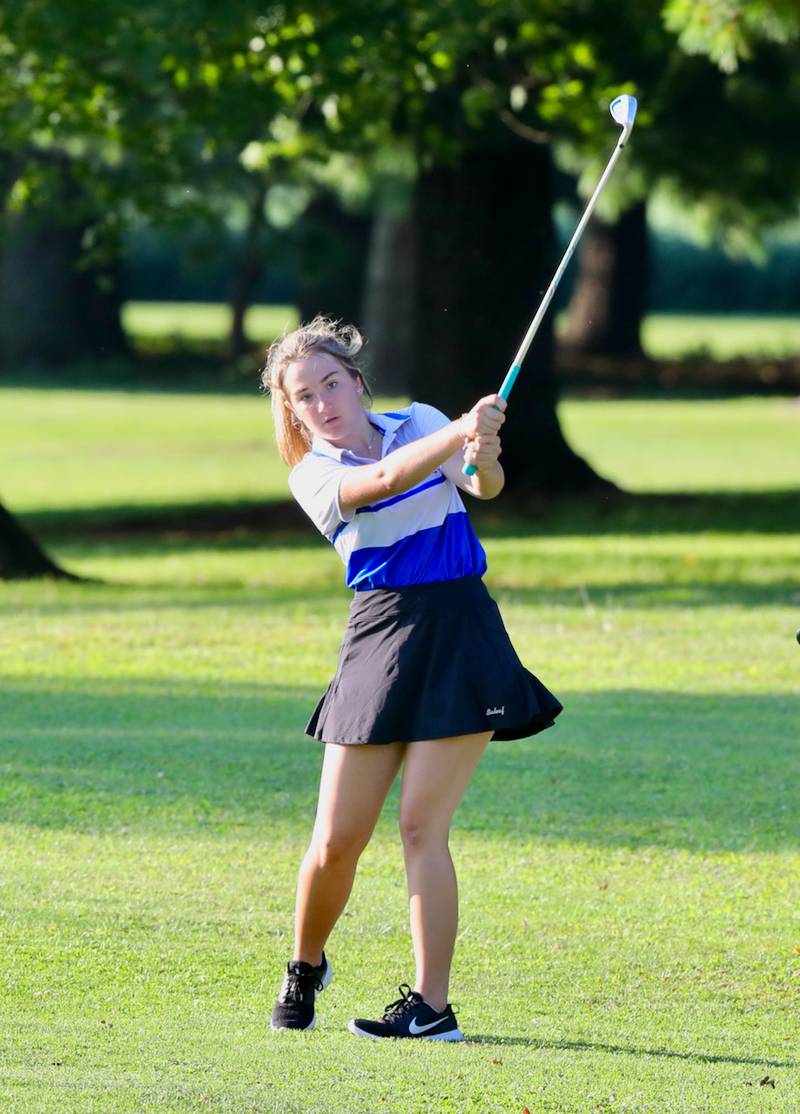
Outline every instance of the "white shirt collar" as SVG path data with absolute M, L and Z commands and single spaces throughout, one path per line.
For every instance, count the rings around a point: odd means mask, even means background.
M 388 412 L 383 414 L 369 414 L 369 420 L 383 435 L 382 454 L 383 456 L 397 429 L 410 418 L 410 410 Z M 362 457 L 348 449 L 335 447 L 321 437 L 315 435 L 312 441 L 311 452 L 316 455 L 325 456 L 341 462 L 347 462 L 354 461 L 368 463 L 372 462 L 371 458 Z

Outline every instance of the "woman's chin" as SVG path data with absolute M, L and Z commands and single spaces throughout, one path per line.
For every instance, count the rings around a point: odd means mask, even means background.
M 333 442 L 336 438 L 340 439 L 346 435 L 346 430 L 343 425 L 342 418 L 334 418 L 325 423 L 320 432 L 320 434 L 324 439 Z

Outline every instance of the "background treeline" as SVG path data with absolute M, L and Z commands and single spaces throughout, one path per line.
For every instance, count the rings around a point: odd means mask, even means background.
M 648 280 L 647 305 L 650 312 L 733 313 L 800 313 L 800 238 L 799 234 L 767 237 L 763 259 L 733 258 L 718 244 L 703 245 L 680 234 L 651 226 L 648 231 L 651 267 Z M 125 297 L 135 300 L 194 301 L 224 301 L 229 298 L 242 246 L 242 236 L 231 229 L 216 231 L 212 237 L 201 229 L 177 230 L 141 226 L 127 236 L 121 280 Z M 296 304 L 300 295 L 305 264 L 300 230 L 273 230 L 269 261 L 252 291 L 255 303 Z M 566 309 L 574 285 L 576 268 L 569 269 L 557 294 L 555 304 Z M 565 246 L 574 224 L 564 215 L 557 220 L 559 242 Z M 332 240 L 319 248 L 333 255 L 338 246 Z

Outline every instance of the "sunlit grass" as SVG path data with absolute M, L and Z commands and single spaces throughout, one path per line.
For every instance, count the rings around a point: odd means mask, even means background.
M 790 357 L 800 355 L 800 316 L 681 315 L 653 314 L 644 318 L 642 339 L 645 350 L 652 358 L 661 359 L 697 354 L 707 355 L 714 359 L 733 359 L 739 357 Z
M 128 302 L 123 309 L 123 324 L 127 332 L 135 338 L 168 338 L 215 341 L 222 341 L 230 330 L 231 314 L 229 306 L 222 303 L 175 302 Z M 294 328 L 297 323 L 297 312 L 293 306 L 254 305 L 248 309 L 245 319 L 245 329 L 254 342 L 267 343 L 286 329 Z
M 60 390 L 5 389 L 0 394 L 4 428 L 0 448 L 1 497 L 14 509 L 34 516 L 55 511 L 189 505 L 199 502 L 265 501 L 288 498 L 286 471 L 274 449 L 270 408 L 254 382 L 252 395 L 218 395 L 170 391 Z M 603 474 L 631 491 L 782 491 L 800 487 L 800 404 L 785 398 L 752 398 L 716 401 L 564 400 L 559 411 L 569 441 Z M 511 409 L 508 422 L 524 423 L 525 414 Z
M 755 491 L 800 489 L 800 399 L 767 397 L 714 400 L 610 400 L 600 403 L 587 400 L 564 401 L 560 413 L 568 440 L 603 474 L 627 490 L 642 492 L 675 491 Z

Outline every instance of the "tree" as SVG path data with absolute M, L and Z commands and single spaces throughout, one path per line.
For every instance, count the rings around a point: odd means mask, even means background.
M 373 216 L 363 307 L 361 316 L 368 339 L 366 363 L 371 385 L 379 393 L 407 395 L 410 390 L 416 350 L 414 326 L 415 320 L 415 294 L 417 289 L 416 230 L 410 211 L 398 211 L 380 205 Z
M 100 359 L 127 354 L 127 344 L 120 318 L 122 299 L 117 253 L 110 252 L 87 253 L 85 245 L 94 223 L 81 187 L 75 179 L 68 159 L 51 155 L 49 170 L 52 180 L 52 192 L 46 203 L 32 204 L 20 210 L 11 209 L 6 215 L 0 263 L 0 362 L 8 369 L 27 365 L 60 364 L 85 358 Z
M 646 310 L 648 268 L 646 203 L 643 199 L 631 206 L 612 224 L 593 215 L 585 231 L 578 261 L 578 272 L 569 304 L 567 326 L 561 338 L 562 345 L 572 354 L 632 357 L 643 357 L 640 333 L 642 320 Z
M 665 27 L 657 48 L 636 53 L 636 80 L 650 126 L 637 131 L 627 167 L 634 172 L 617 175 L 601 201 L 602 217 L 588 227 L 579 258 L 579 272 L 570 308 L 566 343 L 573 352 L 635 355 L 639 320 L 645 308 L 641 295 L 646 288 L 647 251 L 643 204 L 655 189 L 667 189 L 681 206 L 694 214 L 698 227 L 708 239 L 720 239 L 732 254 L 758 251 L 759 241 L 769 227 L 796 213 L 800 188 L 800 168 L 785 137 L 793 132 L 800 107 L 798 21 L 794 5 L 741 3 L 684 2 L 677 0 L 664 6 Z M 586 163 L 578 152 L 564 152 L 566 164 L 578 171 Z M 594 181 L 594 173 L 586 176 L 586 191 Z
M 73 580 L 77 578 L 63 569 L 46 554 L 32 536 L 6 509 L 0 502 L 0 580 L 29 579 L 44 577 Z
M 796 50 L 788 7 L 764 20 L 768 5 L 744 4 L 727 8 L 744 29 L 731 40 L 720 4 L 710 4 L 704 42 L 692 38 L 693 6 L 669 4 L 667 27 L 659 22 L 661 6 L 596 3 L 591 5 L 491 4 L 462 0 L 442 9 L 384 3 L 366 11 L 356 5 L 327 24 L 328 8 L 321 8 L 313 34 L 325 67 L 315 66 L 316 100 L 327 107 L 331 143 L 353 150 L 386 137 L 377 121 L 389 121 L 390 139 L 411 138 L 420 168 L 416 192 L 418 283 L 416 332 L 419 352 L 415 384 L 430 397 L 456 407 L 485 391 L 492 366 L 497 380 L 530 316 L 553 263 L 539 247 L 552 241 L 547 158 L 540 159 L 535 187 L 519 139 L 541 148 L 570 147 L 593 181 L 608 155 L 608 133 L 598 125 L 598 106 L 623 87 L 645 94 L 637 137 L 617 193 L 636 202 L 657 181 L 664 181 L 703 208 L 718 228 L 756 228 L 796 203 L 797 163 L 776 178 L 763 172 L 770 150 L 786 150 L 779 137 L 795 109 L 788 101 L 763 129 L 755 126 L 776 73 L 790 81 Z M 516 461 L 515 478 L 524 492 L 533 485 L 584 488 L 598 484 L 590 469 L 577 462 L 560 435 L 555 407 L 557 392 L 548 363 L 549 341 L 545 333 L 519 388 L 531 391 L 523 410 L 540 414 L 533 437 L 527 422 L 505 427 L 506 459 Z M 725 66 L 683 53 L 674 35 L 684 27 L 684 39 Z M 488 162 L 508 188 L 498 194 L 483 172 Z M 746 73 L 732 73 L 731 51 L 749 59 Z M 513 186 L 517 166 L 531 189 L 526 197 Z M 505 246 L 509 228 L 515 228 L 517 255 Z M 471 221 L 456 212 L 459 198 L 470 206 Z M 758 95 L 753 93 L 753 75 L 763 66 Z M 745 138 L 740 133 L 743 118 L 752 124 Z
M 473 398 L 494 386 L 525 326 L 552 264 L 549 169 L 553 147 L 571 148 L 590 174 L 608 152 L 608 132 L 597 123 L 611 97 L 621 91 L 645 93 L 634 152 L 642 181 L 668 180 L 705 207 L 710 224 L 736 217 L 745 225 L 756 197 L 759 217 L 784 209 L 790 189 L 797 195 L 797 164 L 787 144 L 775 141 L 799 95 L 793 75 L 798 33 L 795 6 L 787 0 L 669 0 L 659 3 L 564 0 L 452 0 L 440 5 L 381 0 L 287 2 L 265 10 L 238 0 L 211 14 L 201 0 L 125 5 L 116 0 L 94 4 L 90 22 L 79 0 L 53 5 L 40 0 L 16 1 L 0 12 L 0 40 L 8 78 L 0 92 L 0 123 L 13 205 L 24 206 L 36 195 L 42 150 L 65 152 L 103 219 L 92 231 L 97 245 L 113 237 L 130 205 L 150 214 L 218 215 L 245 182 L 295 175 L 311 182 L 336 153 L 369 163 L 377 149 L 409 143 L 417 165 L 418 347 L 428 357 L 432 396 L 443 368 L 459 373 L 448 401 Z M 599 481 L 570 451 L 558 429 L 556 385 L 549 364 L 550 339 L 545 331 L 514 399 L 519 418 L 508 424 L 505 444 L 521 490 L 558 485 L 584 490 Z M 764 126 L 726 131 L 696 105 L 705 88 L 737 101 L 746 119 Z M 791 96 L 765 99 L 768 80 L 754 87 L 749 76 L 757 65 L 778 66 Z M 431 217 L 447 196 L 465 197 L 477 215 L 474 223 L 454 214 Z M 676 111 L 657 119 L 645 102 L 657 105 L 663 87 Z M 486 180 L 486 159 L 496 166 L 507 189 Z M 498 276 L 499 239 L 494 230 L 505 231 L 503 274 Z M 458 314 L 458 328 L 440 329 L 445 313 Z M 687 95 L 674 73 L 696 76 Z M 527 195 L 514 184 L 519 166 L 531 192 Z M 534 430 L 520 418 L 527 410 L 538 415 Z M 769 184 L 762 166 L 774 156 Z M 473 339 L 467 352 L 460 329 Z M 479 202 L 491 192 L 491 211 Z
M 499 12 L 482 3 L 459 3 L 444 22 L 438 9 L 382 4 L 373 39 L 369 12 L 359 12 L 367 24 L 353 39 L 357 47 L 324 74 L 326 100 L 335 102 L 335 145 L 343 135 L 355 151 L 373 135 L 388 142 L 411 139 L 419 169 L 413 209 L 417 267 L 415 333 L 418 351 L 411 378 L 412 391 L 452 412 L 495 388 L 553 270 L 552 188 L 549 146 L 552 130 L 541 119 L 522 121 L 507 106 L 509 84 L 519 108 L 531 89 L 551 83 L 547 112 L 568 132 L 578 136 L 588 114 L 597 115 L 593 99 L 606 86 L 595 72 L 589 49 L 577 52 L 575 65 L 587 75 L 564 99 L 554 71 L 563 65 L 562 50 L 571 11 L 565 12 L 563 25 L 546 27 L 535 51 L 542 71 L 531 78 L 511 48 L 525 5 L 508 4 Z M 511 483 L 524 493 L 535 485 L 552 491 L 607 486 L 566 444 L 558 424 L 551 338 L 546 327 L 530 359 L 537 367 L 520 380 L 518 407 L 503 436 Z M 529 36 L 519 54 L 531 55 L 539 27 L 529 17 L 522 34 Z M 390 122 L 389 135 L 376 131 L 375 120 Z M 330 60 L 334 53 L 322 46 L 319 53 Z M 340 19 L 335 32 L 346 43 Z

